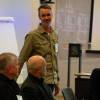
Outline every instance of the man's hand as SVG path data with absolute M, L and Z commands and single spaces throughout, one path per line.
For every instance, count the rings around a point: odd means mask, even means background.
M 59 87 L 59 83 L 58 83 L 56 84 L 55 85 L 55 91 L 54 96 L 55 96 L 59 93 L 60 89 Z

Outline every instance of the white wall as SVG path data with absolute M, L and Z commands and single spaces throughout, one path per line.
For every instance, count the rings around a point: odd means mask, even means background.
M 33 29 L 37 28 L 40 21 L 39 22 L 38 13 L 38 7 L 40 6 L 40 2 L 39 1 L 41 0 L 32 0 L 32 27 L 31 25 L 32 29 Z

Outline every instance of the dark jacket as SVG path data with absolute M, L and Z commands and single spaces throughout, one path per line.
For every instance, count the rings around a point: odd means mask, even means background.
M 19 93 L 19 88 L 16 82 L 14 81 L 16 80 L 11 80 L 2 74 L 0 72 L 0 100 L 17 100 L 16 94 L 17 96 Z
M 86 100 L 100 100 L 100 69 L 94 69 L 91 75 L 90 80 L 90 85 L 89 92 L 85 99 Z
M 50 89 L 43 81 L 43 79 L 40 79 L 30 74 L 28 74 L 28 76 L 22 85 L 21 90 L 22 95 L 23 99 L 24 100 L 54 100 L 53 97 L 53 96 Z

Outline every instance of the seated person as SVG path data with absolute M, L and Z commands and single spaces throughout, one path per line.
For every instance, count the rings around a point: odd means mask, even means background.
M 97 68 L 93 70 L 90 78 L 90 86 L 88 94 L 85 98 L 85 100 L 100 100 L 100 68 Z
M 17 97 L 17 96 L 19 93 L 19 87 L 17 83 L 15 82 L 14 78 L 18 73 L 19 66 L 17 62 L 17 58 L 16 55 L 15 55 L 11 53 L 4 53 L 0 54 L 0 100 L 18 100 Z
M 24 100 L 54 100 L 52 93 L 49 87 L 45 84 L 43 80 L 43 77 L 46 73 L 46 63 L 44 58 L 40 56 L 33 56 L 29 58 L 28 63 L 28 75 L 26 79 L 22 85 L 21 87 L 21 91 L 23 99 Z

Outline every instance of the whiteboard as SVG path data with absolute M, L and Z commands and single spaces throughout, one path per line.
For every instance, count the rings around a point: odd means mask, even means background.
M 0 53 L 9 52 L 16 54 L 18 57 L 19 52 L 18 54 L 18 49 L 16 37 L 14 26 L 14 18 L 12 17 L 0 17 Z
M 93 22 L 92 31 L 92 35 L 91 48 L 93 50 L 100 50 L 100 0 L 94 0 L 94 5 L 93 18 Z

